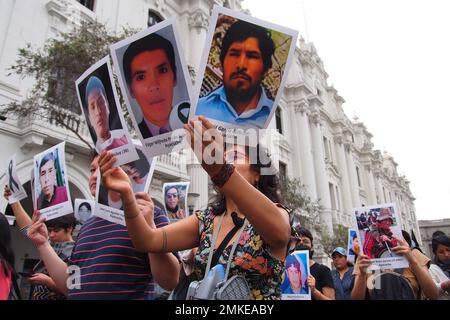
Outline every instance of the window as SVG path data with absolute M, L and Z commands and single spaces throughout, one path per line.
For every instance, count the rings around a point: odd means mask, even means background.
M 337 185 L 336 187 L 336 193 L 337 205 L 337 209 L 339 210 L 341 209 L 341 205 L 340 198 L 339 189 Z
M 336 210 L 336 198 L 333 184 L 331 183 L 329 183 L 329 189 L 331 204 L 332 209 L 335 210 Z
M 287 167 L 285 163 L 281 162 L 279 162 L 279 177 L 281 184 L 284 184 L 286 182 L 287 176 Z
M 159 14 L 151 9 L 149 9 L 148 13 L 148 17 L 147 26 L 150 27 L 162 21 L 163 21 L 163 19 L 160 14 Z
M 359 167 L 356 167 L 357 178 L 358 182 L 358 186 L 361 187 L 362 187 L 361 182 L 360 176 L 360 172 Z
M 95 0 L 78 0 L 78 2 L 87 8 L 93 11 L 94 10 Z
M 324 135 L 323 140 L 323 141 L 325 152 L 325 160 L 331 161 L 329 146 L 328 140 Z
M 280 134 L 283 134 L 282 121 L 281 114 L 281 110 L 279 106 L 276 110 L 276 115 L 275 113 L 276 121 L 276 128 Z

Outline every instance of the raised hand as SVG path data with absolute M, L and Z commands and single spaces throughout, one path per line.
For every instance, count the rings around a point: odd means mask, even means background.
M 33 222 L 31 226 L 28 231 L 28 238 L 33 242 L 36 247 L 42 246 L 48 242 L 48 231 L 46 226 L 44 222 L 46 220 L 45 216 L 41 216 L 40 212 L 39 211 L 35 211 L 32 220 Z
M 116 161 L 116 157 L 112 155 L 111 151 L 103 151 L 99 158 L 99 166 L 102 179 L 102 185 L 106 188 L 113 191 L 120 193 L 122 196 L 128 192 L 132 191 L 132 186 L 131 182 L 129 178 L 122 168 L 113 166 Z
M 224 142 L 222 134 L 215 127 L 212 123 L 202 116 L 197 119 L 184 125 L 185 128 L 188 134 L 188 140 L 198 160 L 207 173 L 213 178 L 219 172 L 225 163 L 224 152 Z
M 392 248 L 392 251 L 397 254 L 406 257 L 409 262 L 411 263 L 414 258 L 410 247 L 406 240 L 399 238 L 394 237 L 398 244 L 396 247 Z
M 363 275 L 367 272 L 368 267 L 371 265 L 371 261 L 369 257 L 367 255 L 361 254 L 360 254 L 357 259 L 357 261 L 356 265 L 358 266 L 360 274 Z

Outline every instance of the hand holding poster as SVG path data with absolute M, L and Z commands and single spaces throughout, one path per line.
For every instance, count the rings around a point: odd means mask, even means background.
M 114 191 L 106 189 L 101 182 L 101 175 L 97 174 L 96 207 L 95 208 L 94 215 L 114 223 L 120 224 L 125 226 L 125 219 L 123 209 L 123 205 L 120 194 Z M 156 158 L 148 159 L 145 155 L 140 145 L 135 144 L 135 146 L 139 159 L 135 161 L 120 166 L 122 169 L 129 177 L 132 187 L 134 193 L 143 192 L 148 192 L 156 163 Z
M 189 215 L 189 211 L 187 205 L 187 196 L 190 182 L 175 182 L 173 183 L 165 183 L 163 187 L 164 195 L 163 193 L 165 208 L 167 215 L 170 220 L 177 220 L 185 218 Z
M 307 283 L 307 280 L 310 274 L 309 263 L 309 251 L 305 250 L 295 251 L 290 255 L 286 257 L 285 266 L 284 280 L 282 284 L 282 300 L 311 300 L 311 291 Z
M 10 194 L 8 198 L 8 203 L 11 204 L 15 203 L 26 198 L 27 196 L 26 192 L 21 183 L 18 177 L 16 170 L 16 155 L 15 155 L 9 159 L 7 163 L 6 176 L 6 184 L 5 188 L 7 188 Z
M 37 210 L 40 210 L 41 215 L 46 217 L 47 221 L 72 213 L 73 209 L 70 197 L 69 187 L 66 167 L 65 162 L 65 141 L 39 154 L 34 157 L 34 191 L 36 204 L 35 206 Z
M 208 37 L 201 61 L 198 77 L 196 81 L 197 87 L 195 92 L 199 93 L 195 98 L 194 104 L 195 108 L 190 114 L 190 118 L 201 115 L 213 120 L 217 124 L 225 128 L 253 128 L 262 129 L 267 128 L 280 99 L 290 66 L 293 60 L 296 41 L 299 32 L 282 27 L 218 6 L 214 6 Z
M 137 159 L 138 157 L 134 147 L 124 119 L 113 80 L 109 58 L 105 57 L 87 70 L 76 82 L 76 87 L 81 108 L 89 129 L 90 134 L 95 146 L 96 151 L 100 154 L 104 150 L 112 150 L 113 154 L 118 157 L 117 166 Z
M 176 147 L 183 147 L 185 132 L 182 125 L 188 121 L 191 99 L 192 85 L 176 29 L 175 18 L 170 18 L 112 46 L 111 51 L 120 86 L 133 123 L 142 143 L 147 155 L 151 157 L 162 154 L 169 153 Z
M 399 245 L 398 239 L 403 239 L 398 215 L 394 204 L 390 203 L 388 204 L 382 204 L 374 206 L 357 208 L 353 210 L 355 218 L 357 223 L 359 235 L 359 239 L 362 246 L 363 253 L 372 259 L 372 265 L 368 270 L 378 269 L 376 268 L 385 269 L 405 268 L 409 266 L 406 258 L 395 254 L 391 249 Z

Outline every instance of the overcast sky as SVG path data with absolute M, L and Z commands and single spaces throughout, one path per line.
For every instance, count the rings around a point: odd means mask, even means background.
M 447 206 L 450 195 L 450 110 L 450 80 L 450 1 L 445 0 L 263 0 L 243 0 L 243 7 L 249 9 L 255 17 L 298 30 L 307 41 L 313 42 L 329 76 L 328 84 L 334 86 L 345 100 L 344 109 L 351 119 L 356 114 L 374 136 L 372 140 L 376 148 L 390 153 L 398 164 L 398 172 L 405 175 L 411 182 L 411 190 L 416 199 L 416 212 L 419 220 L 450 218 L 450 210 Z

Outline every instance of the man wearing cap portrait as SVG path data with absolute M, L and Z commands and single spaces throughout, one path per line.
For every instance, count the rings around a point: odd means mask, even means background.
M 381 208 L 378 216 L 376 220 L 376 224 L 374 224 L 370 231 L 366 231 L 365 243 L 364 248 L 364 252 L 371 258 L 380 258 L 386 251 L 390 252 L 390 248 L 396 247 L 398 243 L 396 239 L 393 236 L 391 229 L 391 227 L 394 223 L 390 209 L 386 207 L 387 208 Z

